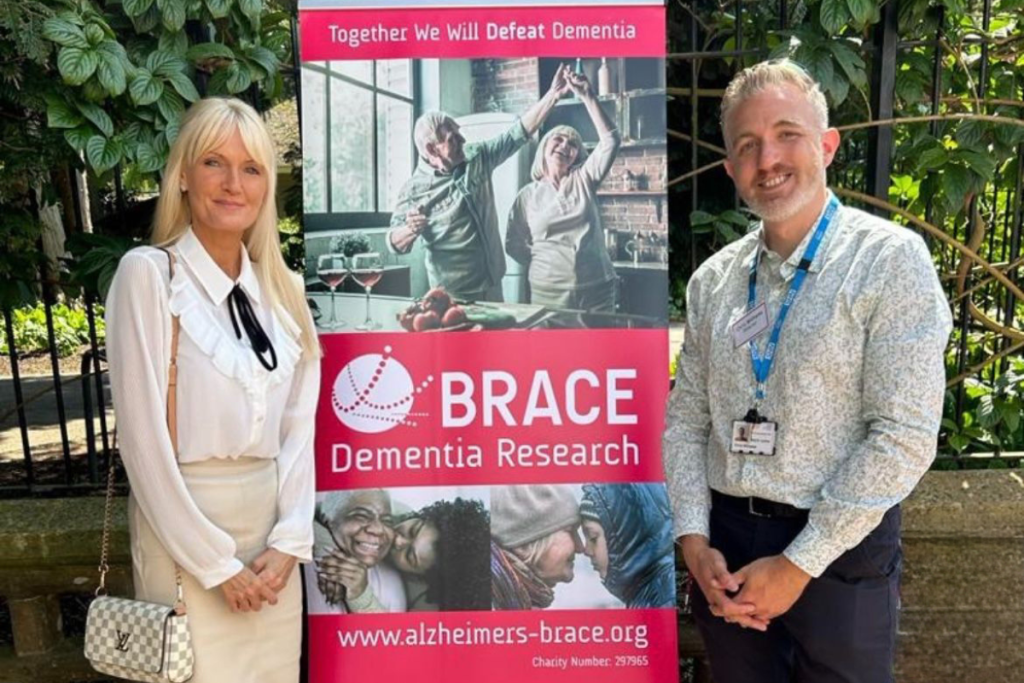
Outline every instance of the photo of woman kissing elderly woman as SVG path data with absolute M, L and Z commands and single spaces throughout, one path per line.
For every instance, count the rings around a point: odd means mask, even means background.
M 445 489 L 368 489 L 319 493 L 314 526 L 314 564 L 306 566 L 308 611 L 312 614 L 368 613 L 445 610 L 490 610 L 491 594 L 489 565 L 490 517 L 483 500 L 471 489 Z

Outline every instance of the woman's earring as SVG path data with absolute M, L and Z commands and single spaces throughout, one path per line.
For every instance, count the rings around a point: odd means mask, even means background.
M 187 189 L 185 185 L 183 184 L 181 185 L 180 186 L 180 192 L 182 193 L 186 193 L 187 191 Z

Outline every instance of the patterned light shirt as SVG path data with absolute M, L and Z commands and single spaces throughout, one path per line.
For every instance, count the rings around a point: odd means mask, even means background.
M 749 344 L 734 348 L 730 326 L 746 312 L 750 261 L 762 250 L 757 279 L 757 304 L 765 300 L 772 325 L 814 229 L 785 261 L 763 246 L 763 226 L 723 249 L 705 262 L 692 277 L 687 294 L 687 326 L 674 389 L 668 401 L 663 461 L 673 501 L 676 535 L 709 533 L 710 488 L 739 497 L 756 496 L 810 510 L 808 523 L 783 554 L 795 564 L 816 578 L 843 552 L 859 543 L 880 521 L 885 511 L 909 495 L 934 458 L 945 387 L 944 351 L 952 325 L 949 308 L 924 241 L 915 232 L 855 209 L 841 207 L 827 232 L 783 328 L 760 413 L 779 425 L 774 456 L 741 455 L 730 452 L 732 425 L 752 408 L 755 386 Z M 763 355 L 771 331 L 764 331 L 754 341 Z
M 407 213 L 416 208 L 427 216 L 428 225 L 420 236 L 426 247 L 426 269 L 431 287 L 444 286 L 454 296 L 461 299 L 476 300 L 483 298 L 489 290 L 501 284 L 506 268 L 502 239 L 500 234 L 491 176 L 495 169 L 527 142 L 528 136 L 521 123 L 517 121 L 506 132 L 490 140 L 465 145 L 466 161 L 448 172 L 438 170 L 421 160 L 411 177 L 402 188 L 390 223 L 392 228 L 404 225 Z M 387 241 L 389 248 L 394 249 L 389 237 Z

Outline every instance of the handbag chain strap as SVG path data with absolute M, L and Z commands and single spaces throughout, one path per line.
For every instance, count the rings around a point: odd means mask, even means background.
M 96 596 L 106 595 L 106 576 L 110 568 L 108 563 L 110 535 L 115 478 L 115 471 L 113 454 L 117 446 L 117 431 L 115 427 L 108 470 L 103 528 L 101 544 L 101 557 L 99 567 L 99 583 L 95 592 Z M 178 456 L 177 421 L 176 417 L 177 357 L 180 323 L 179 316 L 171 315 L 172 330 L 170 356 L 168 372 L 167 407 L 167 426 L 176 460 Z M 181 615 L 186 613 L 181 573 L 178 563 L 174 562 L 176 590 L 176 598 L 173 607 L 176 614 Z M 168 255 L 170 279 L 174 276 L 175 258 L 169 250 L 162 249 Z

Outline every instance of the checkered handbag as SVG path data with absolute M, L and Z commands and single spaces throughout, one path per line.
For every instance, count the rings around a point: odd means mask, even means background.
M 106 596 L 101 596 L 92 601 L 87 616 L 85 646 L 85 655 L 95 670 L 124 679 L 154 683 L 184 683 L 192 678 L 194 661 L 187 614 L 177 615 L 173 607 L 149 602 Z
M 105 580 L 109 567 L 108 562 L 111 513 L 115 477 L 114 462 L 111 456 L 109 465 L 97 595 L 90 605 L 87 615 L 84 654 L 96 671 L 128 680 L 149 683 L 184 683 L 193 677 L 194 657 L 184 600 L 180 568 L 175 562 L 176 600 L 172 606 L 106 595 Z M 172 315 L 172 333 L 167 402 L 167 422 L 172 445 L 177 452 L 176 408 L 177 358 L 179 319 Z M 174 257 L 167 251 L 173 277 Z

